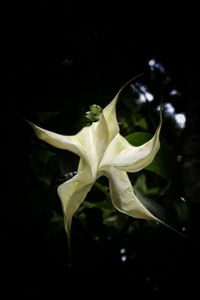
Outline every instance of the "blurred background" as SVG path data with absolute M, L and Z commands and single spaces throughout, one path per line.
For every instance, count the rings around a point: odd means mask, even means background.
M 129 2 L 110 5 L 99 2 L 90 3 L 74 1 L 41 1 L 9 2 L 6 9 L 5 33 L 6 92 L 2 101 L 1 124 L 1 171 L 2 177 L 1 204 L 3 264 L 2 273 L 7 282 L 6 289 L 9 294 L 11 282 L 15 294 L 36 299 L 41 295 L 47 298 L 52 295 L 69 297 L 71 292 L 89 297 L 113 295 L 152 295 L 156 297 L 175 294 L 194 293 L 198 286 L 199 255 L 200 207 L 199 181 L 200 147 L 198 123 L 199 119 L 199 91 L 200 83 L 198 34 L 198 17 L 195 5 L 175 7 L 172 3 L 160 4 Z M 155 227 L 142 221 L 137 222 L 126 220 L 108 218 L 107 223 L 102 221 L 105 212 L 102 205 L 96 208 L 91 206 L 92 198 L 74 220 L 74 261 L 70 262 L 67 247 L 67 238 L 63 228 L 62 213 L 55 187 L 75 170 L 77 163 L 75 158 L 53 150 L 37 140 L 22 118 L 28 119 L 46 128 L 62 133 L 73 134 L 83 126 L 85 114 L 94 103 L 104 107 L 114 96 L 120 87 L 129 79 L 144 72 L 143 77 L 134 84 L 119 108 L 122 134 L 127 135 L 135 131 L 154 132 L 155 124 L 152 119 L 158 120 L 157 109 L 163 96 L 164 111 L 163 140 L 176 163 L 170 170 L 180 180 L 172 182 L 172 187 L 166 197 L 169 204 L 176 198 L 187 204 L 190 216 L 185 227 L 185 214 L 177 203 L 180 220 L 179 229 L 186 232 L 191 238 L 186 239 L 173 233 L 166 229 Z M 140 190 L 151 196 L 162 191 L 172 181 L 164 181 L 145 171 L 135 179 Z M 99 197 L 98 187 L 94 187 L 94 199 Z M 112 220 L 116 221 L 112 229 L 109 225 Z M 105 186 L 105 182 L 99 182 L 100 188 Z M 121 233 L 116 237 L 116 231 Z

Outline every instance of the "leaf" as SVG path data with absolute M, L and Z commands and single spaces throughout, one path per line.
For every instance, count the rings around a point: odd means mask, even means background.
M 114 212 L 116 212 L 115 208 L 112 206 L 111 201 L 109 201 L 105 200 L 100 202 L 95 202 L 93 203 L 85 200 L 83 203 L 82 207 L 89 208 L 100 208 L 98 209 L 102 210 L 103 214 L 103 218 L 107 218 L 109 216 Z
M 169 223 L 167 221 L 166 219 L 166 215 L 165 208 L 158 202 L 154 199 L 150 199 L 148 196 L 144 195 L 141 194 L 139 190 L 137 190 L 134 188 L 135 193 L 138 198 L 142 204 L 152 215 L 156 217 L 158 221 L 166 225 Z M 167 222 L 167 224 L 165 223 Z
M 162 144 L 161 144 L 160 148 L 152 163 L 145 168 L 145 169 L 155 173 L 160 176 L 170 181 L 173 181 L 175 177 L 176 169 L 175 160 L 174 158 L 167 148 Z M 139 146 L 143 144 L 151 139 L 153 135 L 149 133 L 145 132 L 136 132 L 127 136 L 126 138 L 129 143 L 135 146 Z
M 143 194 L 147 196 L 152 196 L 157 195 L 161 192 L 161 188 L 157 187 L 148 188 L 146 180 L 146 178 L 145 174 L 141 174 L 137 179 L 135 184 L 134 187 L 135 189 L 140 191 Z
M 52 223 L 61 223 L 62 222 L 63 224 L 63 217 L 60 215 L 54 210 L 53 209 L 51 217 L 49 222 Z
M 105 246 L 105 242 L 107 237 L 107 229 L 103 222 L 103 215 L 102 210 L 96 207 L 91 207 L 89 208 L 85 208 L 82 212 L 78 217 L 79 220 L 83 225 L 87 231 L 90 236 L 97 242 L 95 243 L 101 244 L 103 241 L 103 246 Z
M 145 130 L 148 130 L 148 124 L 145 118 L 140 118 L 140 119 L 135 121 L 135 126 L 136 124 L 139 128 L 140 127 Z
M 32 153 L 34 157 L 38 159 L 41 163 L 46 164 L 49 160 L 51 158 L 55 156 L 56 154 L 45 149 L 46 150 L 42 149 L 41 150 L 38 146 L 36 149 L 36 147 L 32 149 Z
M 178 202 L 174 202 L 173 205 L 175 210 L 178 217 L 179 223 L 188 224 L 190 219 L 190 216 L 188 207 L 186 203 L 180 201 Z
M 126 135 L 126 140 L 131 144 L 134 146 L 139 146 L 143 144 L 152 138 L 153 135 L 151 133 L 145 132 L 135 132 L 131 134 L 127 136 Z

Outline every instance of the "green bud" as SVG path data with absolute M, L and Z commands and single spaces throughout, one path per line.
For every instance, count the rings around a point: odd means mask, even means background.
M 95 104 L 94 104 L 90 106 L 90 109 L 91 113 L 97 115 L 101 113 L 102 112 L 102 108 L 99 106 Z

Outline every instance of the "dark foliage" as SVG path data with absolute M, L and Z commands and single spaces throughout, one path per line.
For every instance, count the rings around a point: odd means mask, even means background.
M 22 3 L 11 3 L 7 10 L 8 14 L 6 28 L 6 59 L 8 86 L 2 105 L 1 120 L 1 195 L 2 245 L 2 277 L 6 280 L 3 284 L 7 294 L 11 293 L 28 299 L 47 298 L 53 295 L 70 297 L 71 293 L 94 299 L 98 295 L 104 297 L 120 295 L 134 297 L 134 294 L 157 296 L 161 299 L 168 294 L 171 298 L 176 293 L 183 295 L 187 292 L 193 294 L 198 288 L 198 281 L 199 259 L 200 208 L 199 187 L 199 137 L 198 122 L 200 118 L 199 101 L 200 92 L 199 50 L 197 44 L 197 20 L 195 10 L 187 7 L 187 12 L 182 8 L 177 11 L 173 6 L 163 7 L 151 7 L 135 5 L 134 10 L 128 4 L 116 5 L 111 8 L 97 2 L 91 6 L 75 1 L 44 1 Z M 158 103 L 162 93 L 165 102 L 170 102 L 175 108 L 177 113 L 185 112 L 187 121 L 185 130 L 179 132 L 170 118 L 165 119 L 165 141 L 171 142 L 171 149 L 182 158 L 178 168 L 178 184 L 173 195 L 185 196 L 191 215 L 191 227 L 188 233 L 192 238 L 185 239 L 163 228 L 158 229 L 150 227 L 143 221 L 134 223 L 134 232 L 128 235 L 129 221 L 121 229 L 121 234 L 111 246 L 107 240 L 107 228 L 102 225 L 102 211 L 97 208 L 84 208 L 87 216 L 86 227 L 82 225 L 81 218 L 74 218 L 74 256 L 71 265 L 68 258 L 67 239 L 59 218 L 62 214 L 55 188 L 61 175 L 58 165 L 75 159 L 57 152 L 34 139 L 33 132 L 24 124 L 23 117 L 54 130 L 62 130 L 70 134 L 74 133 L 82 127 L 82 117 L 91 104 L 95 103 L 104 107 L 112 98 L 121 85 L 132 77 L 144 71 L 148 79 L 145 84 L 150 82 Z M 152 59 L 164 66 L 164 70 L 158 68 L 150 72 L 148 62 Z M 49 151 L 48 162 L 45 166 L 38 151 Z M 145 125 L 134 120 L 135 128 L 141 129 Z M 175 89 L 182 95 L 170 96 L 169 92 Z M 74 171 L 75 162 L 69 167 L 68 172 Z M 94 240 L 97 232 L 100 236 L 100 242 Z M 147 169 L 145 174 L 148 185 L 149 174 Z M 147 109 L 141 112 L 148 119 Z M 162 187 L 163 182 L 160 178 L 158 185 Z M 150 123 L 151 133 L 155 124 Z M 123 254 L 129 259 L 123 261 Z M 151 76 L 159 78 L 155 81 Z M 154 183 L 159 179 L 155 176 Z M 91 230 L 89 235 L 87 228 Z

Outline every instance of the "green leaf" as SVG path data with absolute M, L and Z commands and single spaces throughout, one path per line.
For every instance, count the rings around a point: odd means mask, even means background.
M 143 194 L 147 196 L 153 196 L 158 195 L 161 191 L 162 190 L 161 187 L 154 187 L 148 188 L 146 180 L 146 178 L 145 174 L 141 174 L 137 179 L 135 184 L 134 187 L 135 189 L 140 191 Z
M 135 125 L 137 125 L 137 126 L 142 128 L 144 130 L 148 130 L 148 124 L 145 118 L 140 118 L 140 119 L 135 121 Z
M 97 202 L 93 203 L 85 200 L 82 205 L 83 209 L 84 207 L 87 208 L 97 208 L 101 210 L 102 210 L 103 214 L 103 218 L 105 218 L 109 216 L 114 212 L 116 212 L 115 208 L 112 206 L 111 201 L 103 200 L 105 201 Z
M 52 223 L 61 223 L 62 222 L 63 224 L 63 217 L 60 215 L 54 210 L 53 209 L 51 217 L 49 222 Z
M 173 205 L 178 217 L 179 222 L 184 224 L 188 224 L 190 219 L 190 216 L 188 207 L 186 203 L 180 201 L 178 202 L 174 202 Z
M 46 164 L 49 160 L 51 158 L 55 156 L 56 154 L 45 149 L 40 149 L 38 146 L 36 149 L 36 147 L 32 149 L 32 153 L 34 157 L 38 159 L 38 161 L 39 161 L 44 164 Z
M 147 132 L 135 132 L 131 134 L 127 136 L 126 135 L 126 140 L 131 144 L 134 146 L 139 146 L 143 144 L 152 138 L 153 135 Z
M 159 152 L 158 152 L 153 161 L 150 165 L 146 167 L 146 170 L 148 170 L 155 173 L 160 176 L 170 181 L 173 181 L 176 175 L 176 163 L 174 158 L 167 148 L 162 144 L 161 144 Z M 145 132 L 136 132 L 132 134 L 131 134 L 126 137 L 127 141 L 134 146 L 139 146 L 143 144 L 152 138 L 153 135 L 149 133 Z

